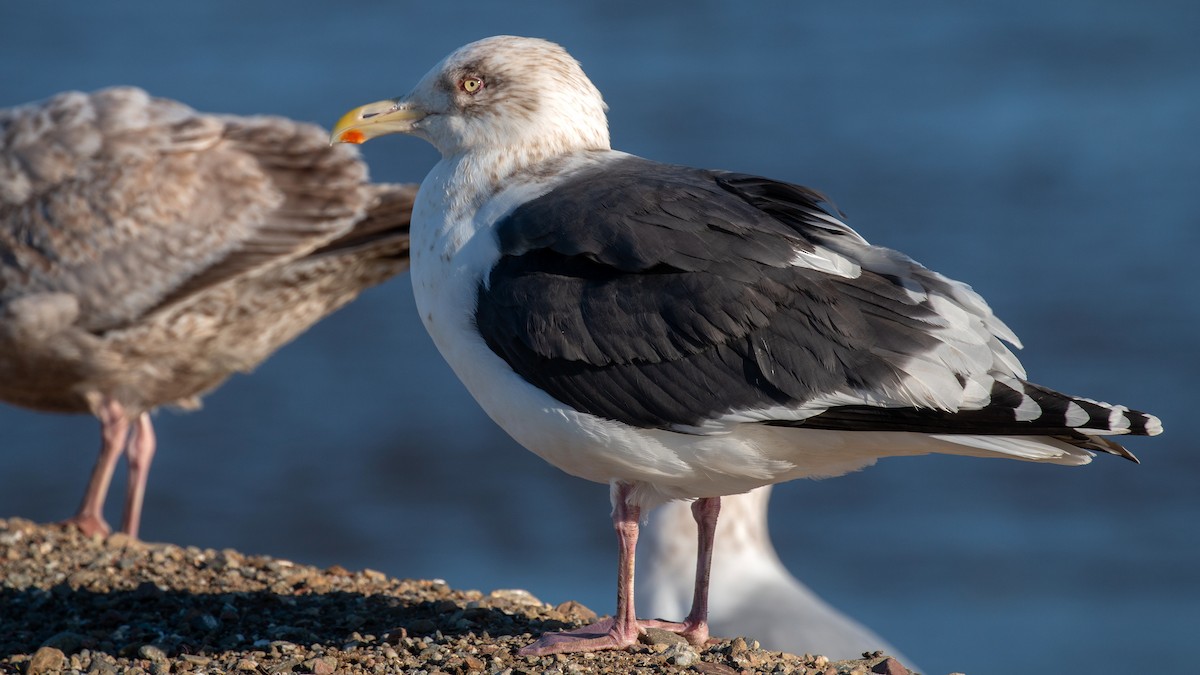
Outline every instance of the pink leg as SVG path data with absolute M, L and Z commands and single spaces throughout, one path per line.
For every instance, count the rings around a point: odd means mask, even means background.
M 619 552 L 617 603 L 615 616 L 585 627 L 569 631 L 545 634 L 534 643 L 521 649 L 519 655 L 535 656 L 571 652 L 585 652 L 625 648 L 635 643 L 641 630 L 636 615 L 633 601 L 635 552 L 639 528 L 640 508 L 628 505 L 626 499 L 631 490 L 630 486 L 618 484 L 614 497 L 613 523 L 618 536 Z
M 129 478 L 122 527 L 122 531 L 134 538 L 137 538 L 140 522 L 140 517 L 149 470 L 156 448 L 156 439 L 149 413 L 144 411 L 138 416 L 136 425 L 131 434 L 126 450 L 126 455 L 129 468 Z
M 104 399 L 97 413 L 102 429 L 102 448 L 91 475 L 83 500 L 77 513 L 64 523 L 76 525 L 85 535 L 108 534 L 111 529 L 103 517 L 103 507 L 116 463 L 125 444 L 129 429 L 129 419 L 123 407 L 115 401 Z
M 711 498 L 701 498 L 694 501 L 691 508 L 698 530 L 697 560 L 693 602 L 692 608 L 682 624 L 659 621 L 644 621 L 643 625 L 671 630 L 688 639 L 689 643 L 698 646 L 705 644 L 710 636 L 707 623 L 709 585 L 716 526 L 720 510 L 720 496 Z

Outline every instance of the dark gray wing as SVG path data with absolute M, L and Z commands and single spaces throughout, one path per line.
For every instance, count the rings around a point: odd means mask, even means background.
M 756 177 L 659 164 L 632 157 L 575 175 L 545 195 L 521 205 L 496 226 L 502 258 L 479 289 L 475 322 L 488 345 L 525 379 L 577 410 L 640 427 L 693 431 L 720 431 L 724 422 L 756 421 L 848 429 L 920 429 L 928 411 L 940 411 L 928 430 L 935 433 L 987 433 L 997 419 L 996 433 L 1012 433 L 1021 395 L 992 397 L 998 379 L 1018 381 L 1024 374 L 1014 356 L 997 338 L 1016 339 L 967 286 L 933 273 L 895 251 L 871 246 L 847 226 L 825 198 L 809 189 Z M 1047 433 L 1045 424 L 1014 425 L 1024 433 Z M 995 411 L 954 419 L 959 411 L 985 409 L 994 401 Z

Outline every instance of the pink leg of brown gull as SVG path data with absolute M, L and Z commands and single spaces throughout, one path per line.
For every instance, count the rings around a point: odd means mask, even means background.
M 83 500 L 76 514 L 64 522 L 68 524 L 73 524 L 89 537 L 95 534 L 107 534 L 112 530 L 103 517 L 103 507 L 114 470 L 129 433 L 130 421 L 123 407 L 116 401 L 105 399 L 100 405 L 96 414 L 102 425 L 102 448 L 92 472 Z
M 132 537 L 137 537 L 140 524 L 140 516 L 150 467 L 156 448 L 156 439 L 149 413 L 144 411 L 138 416 L 136 424 L 130 436 L 126 449 L 126 456 L 129 468 L 129 478 L 121 530 Z
M 633 645 L 645 628 L 661 628 L 681 634 L 693 644 L 700 645 L 708 640 L 707 611 L 708 584 L 715 528 L 720 506 L 720 498 L 699 499 L 692 507 L 699 531 L 696 586 L 692 610 L 683 623 L 637 619 L 634 604 L 634 578 L 636 545 L 639 531 L 640 507 L 629 505 L 627 499 L 631 491 L 631 486 L 618 484 L 615 493 L 613 519 L 619 546 L 617 606 L 614 616 L 575 630 L 545 634 L 534 643 L 521 649 L 519 655 L 538 656 L 560 653 L 622 649 Z

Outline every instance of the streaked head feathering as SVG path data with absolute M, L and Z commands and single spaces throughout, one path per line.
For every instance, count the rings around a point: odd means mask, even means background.
M 540 39 L 499 35 L 462 46 L 433 67 L 407 96 L 364 106 L 346 115 L 334 130 L 333 141 L 361 142 L 371 137 L 397 131 L 423 137 L 446 157 L 475 152 L 516 152 L 534 160 L 579 150 L 610 149 L 604 99 L 576 62 L 560 45 Z

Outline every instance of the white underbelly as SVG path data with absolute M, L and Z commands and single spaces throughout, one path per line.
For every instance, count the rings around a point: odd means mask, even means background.
M 620 481 L 635 484 L 635 499 L 647 507 L 672 499 L 740 493 L 762 485 L 807 476 L 822 477 L 842 474 L 872 464 L 880 454 L 876 442 L 868 448 L 849 448 L 844 434 L 745 424 L 724 435 L 694 435 L 655 429 L 638 429 L 574 410 L 523 379 L 488 347 L 472 322 L 479 280 L 455 273 L 442 260 L 413 251 L 413 287 L 420 316 L 439 351 L 485 412 L 520 444 L 567 473 L 601 483 Z M 797 441 L 808 448 L 798 453 Z

